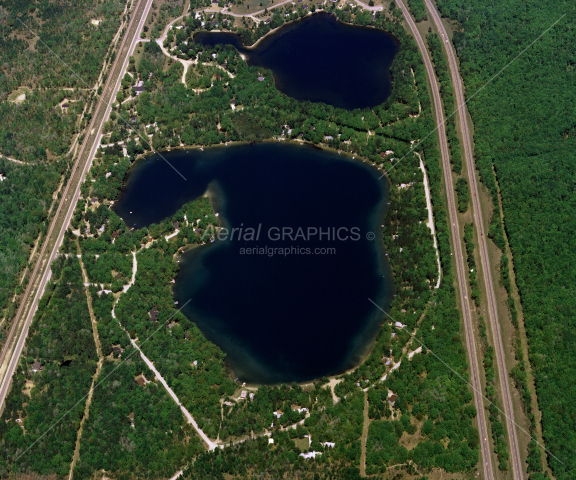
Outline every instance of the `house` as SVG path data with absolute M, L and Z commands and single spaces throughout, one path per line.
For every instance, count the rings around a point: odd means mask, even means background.
M 392 405 L 394 404 L 398 397 L 398 395 L 394 394 L 393 394 L 388 398 L 388 402 Z
M 144 378 L 143 379 L 143 375 L 140 375 L 135 378 L 135 379 L 139 386 L 145 386 L 146 384 L 146 382 Z
M 333 442 L 324 442 L 320 444 L 327 448 L 333 448 L 335 447 L 335 443 Z
M 176 230 L 177 229 L 179 228 L 179 222 L 177 221 L 173 224 Z
M 129 421 L 130 419 L 131 427 L 133 428 L 135 427 L 134 420 L 134 412 L 132 412 L 128 415 Z
M 314 126 L 310 126 L 310 130 L 313 131 L 315 130 L 315 127 Z
M 231 105 L 235 105 L 236 103 L 234 98 L 232 99 L 231 99 L 230 103 Z
M 92 204 L 96 203 L 98 200 L 96 197 L 93 197 L 90 199 Z
M 333 136 L 325 136 L 324 139 L 327 140 L 332 140 L 333 138 Z
M 186 341 L 189 337 L 189 335 L 187 329 L 184 333 L 184 338 Z
M 115 346 L 114 348 L 113 346 L 113 352 L 118 356 L 120 356 L 122 352 L 121 348 L 119 346 Z
M 43 367 L 38 360 L 33 365 L 32 369 L 34 373 L 35 372 L 40 371 L 44 368 Z
M 247 395 L 247 391 L 242 390 L 244 391 L 241 392 L 240 399 L 245 399 Z
M 69 108 L 69 104 L 65 103 L 67 104 L 63 104 L 61 107 L 63 110 L 64 108 L 64 110 Z
M 317 455 L 321 455 L 322 453 L 323 452 L 319 452 L 313 451 L 314 452 L 302 453 L 299 456 L 304 458 L 305 459 L 315 458 Z
M 151 320 L 156 322 L 158 319 L 157 317 L 158 311 L 154 310 L 151 310 L 149 313 Z
M 258 77 L 258 81 L 260 81 L 260 82 L 264 80 L 264 77 L 260 76 Z
M 144 88 L 143 83 L 144 83 L 141 79 L 136 85 L 132 87 L 132 88 L 136 94 L 137 95 L 138 95 L 146 89 Z
M 168 324 L 168 328 L 171 329 L 176 325 L 177 325 L 177 322 L 172 322 Z

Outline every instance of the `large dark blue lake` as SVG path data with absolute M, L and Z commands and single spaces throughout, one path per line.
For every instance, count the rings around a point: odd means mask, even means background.
M 319 13 L 288 24 L 265 37 L 252 48 L 245 48 L 237 34 L 220 32 L 199 32 L 194 35 L 195 43 L 210 46 L 221 44 L 231 44 L 247 57 L 249 65 L 259 66 L 273 71 L 276 87 L 285 94 L 298 100 L 321 102 L 349 110 L 374 107 L 384 102 L 391 93 L 391 80 L 390 68 L 400 45 L 394 36 L 382 30 L 369 27 L 354 26 L 338 21 L 335 16 L 325 13 Z
M 186 251 L 183 255 L 173 292 L 180 305 L 192 299 L 182 312 L 196 323 L 206 336 L 226 352 L 229 365 L 239 380 L 256 383 L 299 382 L 337 373 L 357 365 L 369 350 L 382 322 L 382 315 L 367 298 L 372 298 L 385 307 L 393 295 L 393 282 L 380 239 L 380 226 L 384 217 L 388 187 L 377 171 L 349 157 L 303 145 L 280 143 L 261 143 L 162 153 L 164 157 L 185 177 L 185 181 L 157 155 L 137 162 L 128 175 L 125 188 L 114 208 L 127 224 L 140 227 L 159 222 L 176 212 L 183 204 L 209 192 L 223 226 L 229 228 L 254 228 L 259 238 L 236 234 Z

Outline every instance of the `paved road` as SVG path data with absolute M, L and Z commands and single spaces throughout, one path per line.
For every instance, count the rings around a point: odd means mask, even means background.
M 483 471 L 485 480 L 493 480 L 494 478 L 490 447 L 487 430 L 485 412 L 479 374 L 475 339 L 469 300 L 468 295 L 468 282 L 465 274 L 466 270 L 463 255 L 462 241 L 460 234 L 448 147 L 444 122 L 444 116 L 440 94 L 433 67 L 426 47 L 414 22 L 402 0 L 396 0 L 396 4 L 400 7 L 417 43 L 425 64 L 431 88 L 438 130 L 443 167 L 452 237 L 454 244 L 453 249 L 463 315 L 471 377 L 470 381 L 473 388 L 474 397 L 477 410 L 477 419 L 479 431 Z
M 115 59 L 100 97 L 70 177 L 55 215 L 50 225 L 28 284 L 0 355 L 0 410 L 2 410 L 11 384 L 11 379 L 17 365 L 40 298 L 51 275 L 50 264 L 56 255 L 71 218 L 80 193 L 80 187 L 90 166 L 98 145 L 99 133 L 110 112 L 112 104 L 129 60 L 129 55 L 133 50 L 152 4 L 152 0 L 139 0 L 131 16 L 130 22 Z
M 474 221 L 480 243 L 479 249 L 487 296 L 489 316 L 496 355 L 498 373 L 502 395 L 509 439 L 513 479 L 519 480 L 523 478 L 523 469 L 514 421 L 514 412 L 511 397 L 503 344 L 498 316 L 496 298 L 492 279 L 484 226 L 478 192 L 472 146 L 467 122 L 462 83 L 455 54 L 452 45 L 439 15 L 431 0 L 425 0 L 427 8 L 430 13 L 446 49 L 448 56 L 448 65 L 451 72 L 451 78 L 456 100 L 456 106 L 463 138 L 465 162 L 467 166 L 469 182 L 472 197 Z

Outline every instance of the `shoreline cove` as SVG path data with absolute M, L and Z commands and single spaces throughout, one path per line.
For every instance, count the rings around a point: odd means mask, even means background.
M 323 11 L 283 25 L 259 39 L 253 46 L 246 47 L 238 34 L 231 32 L 196 32 L 193 37 L 195 46 L 214 47 L 218 45 L 229 45 L 235 48 L 250 66 L 261 67 L 272 72 L 276 89 L 288 96 L 301 101 L 320 102 L 350 111 L 357 109 L 372 108 L 384 103 L 391 94 L 393 81 L 391 71 L 393 61 L 400 48 L 400 43 L 395 36 L 381 29 L 349 24 L 339 20 L 333 15 Z M 342 58 L 346 59 L 346 69 L 342 65 Z M 312 51 L 310 45 L 316 46 Z M 259 78 L 265 79 L 265 74 Z
M 227 363 L 234 375 L 251 384 L 272 384 L 309 381 L 320 377 L 338 374 L 355 367 L 368 355 L 379 331 L 382 314 L 365 302 L 366 291 L 386 305 L 390 303 L 394 290 L 390 267 L 386 259 L 379 227 L 385 215 L 389 183 L 387 179 L 378 181 L 379 170 L 352 156 L 287 143 L 262 142 L 227 148 L 216 146 L 201 151 L 165 153 L 176 167 L 186 166 L 185 177 L 201 181 L 202 185 L 180 182 L 185 189 L 198 193 L 177 193 L 173 177 L 152 155 L 147 162 L 137 162 L 127 176 L 126 187 L 113 209 L 130 224 L 128 217 L 136 217 L 138 227 L 168 219 L 189 200 L 207 195 L 217 215 L 218 226 L 250 225 L 248 214 L 263 215 L 264 228 L 274 227 L 274 222 L 291 226 L 311 226 L 319 222 L 326 232 L 327 225 L 350 228 L 357 218 L 363 235 L 354 241 L 323 240 L 322 246 L 337 248 L 333 259 L 330 255 L 244 256 L 233 250 L 236 242 L 218 240 L 184 250 L 177 258 L 180 269 L 173 287 L 174 300 L 193 299 L 182 312 L 199 327 L 207 338 L 218 345 L 228 356 Z M 167 187 L 171 189 L 170 211 L 159 212 L 154 190 L 168 194 Z M 279 240 L 273 247 L 288 247 L 290 238 Z M 364 237 L 376 229 L 376 241 Z M 322 184 L 328 174 L 330 185 Z M 312 248 L 321 244 L 312 239 Z M 163 177 L 169 184 L 162 188 Z

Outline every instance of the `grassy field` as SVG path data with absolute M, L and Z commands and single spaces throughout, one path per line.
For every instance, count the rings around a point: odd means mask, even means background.
M 280 3 L 280 0 L 247 0 L 240 5 L 233 5 L 231 8 L 232 13 L 239 14 L 244 14 L 248 15 L 273 6 L 276 4 Z

